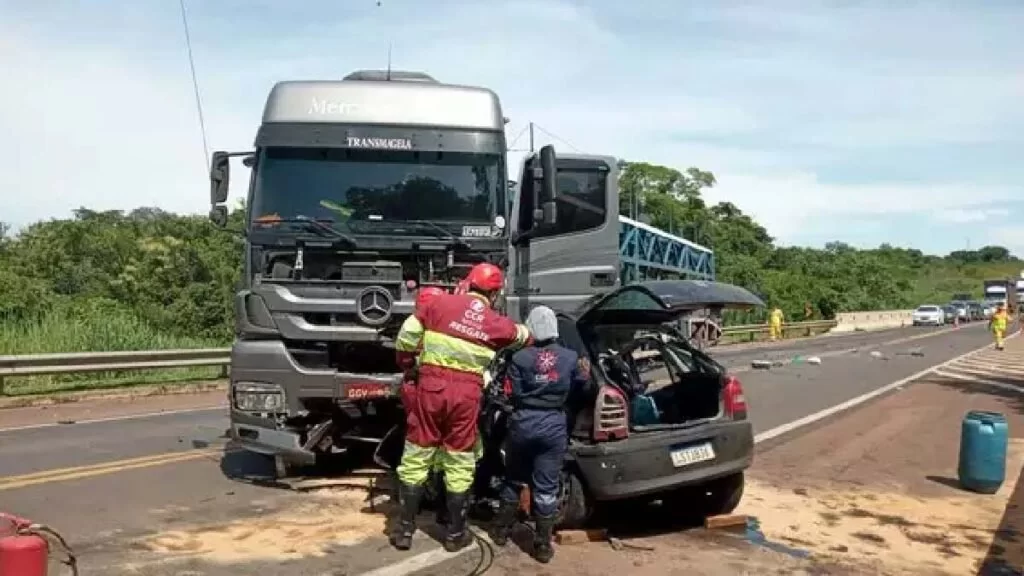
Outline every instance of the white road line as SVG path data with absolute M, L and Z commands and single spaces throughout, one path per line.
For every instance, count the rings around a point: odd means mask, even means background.
M 48 428 L 76 426 L 91 424 L 144 419 L 163 416 L 204 412 L 223 411 L 227 414 L 227 406 L 220 406 L 216 407 L 193 408 L 144 413 L 101 418 L 82 420 L 77 420 L 72 424 L 66 424 L 58 422 L 12 427 L 0 428 L 0 434 L 4 433 Z M 2 410 L 0 410 L 0 415 L 2 415 Z
M 359 574 L 358 576 L 405 576 L 455 558 L 460 557 L 468 553 L 480 550 L 479 543 L 474 543 L 456 552 L 450 553 L 441 548 L 436 548 L 407 558 L 401 561 Z M 475 528 L 471 528 L 474 534 L 496 547 L 485 533 Z
M 1024 395 L 1024 386 L 1014 386 L 1006 383 L 980 378 L 967 376 L 959 374 L 944 371 L 936 368 L 935 374 L 942 377 L 959 380 L 971 383 L 977 383 L 996 388 L 1002 389 L 1019 393 Z
M 963 359 L 990 349 L 993 344 L 987 344 L 985 346 L 961 355 L 879 388 L 826 409 L 808 415 L 796 420 L 765 431 L 755 436 L 755 444 L 763 442 L 816 422 L 864 403 L 870 400 L 923 377 L 935 371 L 949 366 Z M 1017 337 L 1021 332 L 1015 332 L 1006 339 Z
M 991 348 L 991 343 L 985 346 L 971 351 L 865 394 L 783 425 L 765 431 L 755 436 L 755 444 L 763 442 L 816 422 L 833 415 L 854 407 L 952 364 L 962 359 L 967 358 Z M 437 548 L 410 557 L 396 563 L 378 568 L 358 575 L 359 576 L 406 576 L 463 555 L 469 552 L 478 550 L 479 546 L 469 546 L 455 553 L 448 553 L 441 548 Z M 1016 332 L 1006 338 L 1014 338 L 1021 333 Z
M 1004 370 L 999 370 L 998 367 L 982 369 L 961 364 L 956 364 L 946 367 L 950 371 L 961 373 L 969 376 L 992 377 L 1008 377 L 1020 376 L 1021 372 L 1015 372 Z

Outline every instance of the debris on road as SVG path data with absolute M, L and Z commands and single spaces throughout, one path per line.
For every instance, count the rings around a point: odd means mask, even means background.
M 657 549 L 653 546 L 633 543 L 615 537 L 609 536 L 607 540 L 612 549 L 616 551 L 621 551 L 625 549 L 637 550 L 638 551 L 652 552 Z
M 922 348 L 915 348 L 905 351 L 897 352 L 897 355 L 903 356 L 924 357 L 925 355 Z
M 705 519 L 704 526 L 707 529 L 733 529 L 737 527 L 746 527 L 748 520 L 748 516 L 741 514 L 726 514 L 724 515 L 710 516 Z
M 558 545 L 567 545 L 584 544 L 590 542 L 601 542 L 609 540 L 607 530 L 603 529 L 592 529 L 588 530 L 568 530 L 556 532 L 554 539 Z
M 766 369 L 766 370 L 771 368 L 773 364 L 771 361 L 765 360 L 756 360 L 751 363 L 752 368 L 757 369 Z
M 808 364 L 815 365 L 820 365 L 822 361 L 820 357 L 816 356 L 813 356 L 806 359 L 806 363 Z

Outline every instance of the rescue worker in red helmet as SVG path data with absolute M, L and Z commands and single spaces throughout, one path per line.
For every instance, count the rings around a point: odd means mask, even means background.
M 525 346 L 530 339 L 528 330 L 490 308 L 504 284 L 504 276 L 499 267 L 484 262 L 473 267 L 467 276 L 468 294 L 441 294 L 431 300 L 424 309 L 416 311 L 403 325 L 396 340 L 396 349 L 400 367 L 411 366 L 418 351 L 418 376 L 414 404 L 406 407 L 407 421 L 406 442 L 401 462 L 397 469 L 401 510 L 398 524 L 391 537 L 391 544 L 401 550 L 409 550 L 416 527 L 416 517 L 426 482 L 435 458 L 439 458 L 444 474 L 448 520 L 444 548 L 453 553 L 473 541 L 466 525 L 468 494 L 473 482 L 476 463 L 477 426 L 483 390 L 483 374 L 499 350 Z

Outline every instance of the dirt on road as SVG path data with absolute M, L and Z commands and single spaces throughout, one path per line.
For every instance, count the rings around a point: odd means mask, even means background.
M 759 448 L 738 513 L 748 514 L 764 536 L 763 544 L 756 533 L 733 535 L 699 529 L 665 526 L 629 539 L 637 548 L 616 551 L 603 542 L 559 547 L 554 564 L 542 568 L 518 550 L 501 554 L 492 573 L 599 575 L 725 574 L 1024 575 L 1024 482 L 1019 479 L 1024 461 L 1024 373 L 1018 383 L 1011 355 L 1003 356 L 1003 388 L 995 388 L 961 380 L 934 376 L 812 428 Z M 962 418 L 970 410 L 992 410 L 1005 414 L 1011 434 L 1006 481 L 995 495 L 975 494 L 959 489 L 956 474 Z M 635 511 L 645 524 L 654 518 L 646 511 Z M 1013 343 L 1014 350 L 1024 357 L 1024 341 Z
M 1021 394 L 934 377 L 757 455 L 740 511 L 758 518 L 766 537 L 810 552 L 818 558 L 869 574 L 1020 574 L 1024 567 L 1024 495 L 1018 483 L 1024 457 L 1024 382 Z M 961 420 L 968 410 L 992 410 L 1005 414 L 1011 434 L 1006 482 L 996 495 L 976 494 L 959 489 L 956 475 Z

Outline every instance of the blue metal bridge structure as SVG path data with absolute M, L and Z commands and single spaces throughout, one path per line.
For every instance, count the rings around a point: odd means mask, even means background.
M 633 282 L 656 279 L 673 278 L 713 280 L 716 276 L 713 250 L 682 238 L 672 235 L 644 223 L 620 216 L 619 251 L 621 263 L 621 283 L 626 284 Z

